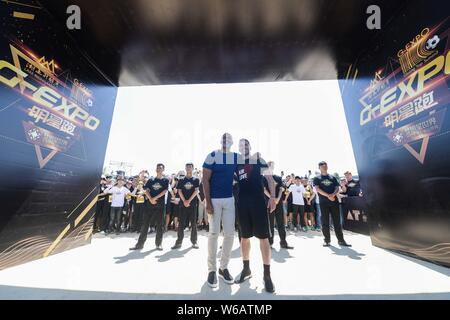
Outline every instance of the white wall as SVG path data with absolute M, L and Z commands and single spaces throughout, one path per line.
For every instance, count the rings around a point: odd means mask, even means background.
M 157 162 L 166 163 L 166 172 L 171 173 L 184 169 L 184 164 L 192 160 L 199 169 L 207 153 L 219 147 L 220 136 L 224 132 L 229 132 L 233 135 L 235 142 L 233 149 L 237 151 L 238 138 L 248 138 L 253 146 L 253 151 L 260 151 L 265 159 L 276 161 L 276 172 L 283 170 L 287 173 L 306 174 L 308 169 L 316 171 L 318 162 L 324 160 L 328 162 L 330 171 L 342 173 L 347 170 L 357 172 L 337 80 L 315 81 L 260 83 L 121 87 L 118 93 L 111 132 L 106 157 L 105 165 L 109 164 L 110 160 L 129 162 L 134 164 L 133 173 L 145 168 L 152 172 Z

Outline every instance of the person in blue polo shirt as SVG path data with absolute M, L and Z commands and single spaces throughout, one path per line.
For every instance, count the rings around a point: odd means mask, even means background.
M 222 224 L 224 236 L 219 272 L 219 277 L 223 279 L 227 284 L 233 284 L 234 280 L 227 269 L 232 250 L 235 232 L 235 209 L 233 193 L 233 183 L 234 175 L 238 162 L 238 154 L 230 151 L 233 141 L 232 137 L 228 132 L 222 135 L 221 144 L 221 149 L 211 152 L 207 157 L 203 165 L 203 176 L 202 181 L 203 185 L 209 224 L 208 245 L 208 275 L 207 282 L 210 287 L 214 288 L 218 285 L 216 272 L 217 272 L 216 262 L 217 260 L 218 238 Z

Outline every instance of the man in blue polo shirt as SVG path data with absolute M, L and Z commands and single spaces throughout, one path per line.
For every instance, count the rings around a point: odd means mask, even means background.
M 221 149 L 213 152 L 208 155 L 203 165 L 203 176 L 202 181 L 203 185 L 209 224 L 208 245 L 208 277 L 207 282 L 210 287 L 214 288 L 218 285 L 216 273 L 217 269 L 216 264 L 217 258 L 218 238 L 222 224 L 224 237 L 222 247 L 222 251 L 219 272 L 219 277 L 223 279 L 227 284 L 233 284 L 234 280 L 227 269 L 232 250 L 235 232 L 235 207 L 233 193 L 233 183 L 234 175 L 238 162 L 238 154 L 230 151 L 233 141 L 232 137 L 228 132 L 222 135 L 221 144 Z

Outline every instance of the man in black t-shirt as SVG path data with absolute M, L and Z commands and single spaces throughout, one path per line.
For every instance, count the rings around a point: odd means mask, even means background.
M 241 155 L 236 170 L 239 187 L 238 199 L 237 203 L 239 222 L 239 226 L 241 233 L 241 250 L 243 261 L 243 269 L 240 275 L 236 279 L 235 283 L 242 283 L 251 277 L 251 273 L 249 264 L 250 250 L 250 238 L 254 236 L 260 239 L 260 245 L 264 268 L 264 287 L 267 292 L 272 293 L 275 291 L 273 283 L 271 279 L 270 271 L 271 251 L 269 241 L 271 235 L 267 209 L 269 206 L 271 214 L 275 209 L 275 186 L 269 182 L 269 186 L 271 197 L 267 206 L 265 200 L 263 178 L 262 173 L 268 166 L 258 153 L 252 156 L 250 153 L 251 150 L 249 141 L 245 139 L 240 139 L 239 148 Z
M 112 195 L 104 193 L 102 194 L 106 197 L 105 198 L 103 205 L 102 214 L 100 224 L 100 231 L 102 231 L 106 234 L 110 233 L 109 232 L 109 225 L 110 215 L 112 200 Z M 112 176 L 108 175 L 107 177 L 106 175 L 106 183 L 103 188 L 103 192 L 104 191 L 108 188 L 113 186 Z
M 197 238 L 197 206 L 198 204 L 197 195 L 199 191 L 199 179 L 193 176 L 193 170 L 194 166 L 191 162 L 185 165 L 187 175 L 179 180 L 176 187 L 178 191 L 180 199 L 178 221 L 178 236 L 175 244 L 171 249 L 177 249 L 181 248 L 184 237 L 184 229 L 191 223 L 191 242 L 193 248 L 198 249 Z
M 137 250 L 142 249 L 147 238 L 148 230 L 150 225 L 156 225 L 156 235 L 155 242 L 157 250 L 163 250 L 162 246 L 163 228 L 164 218 L 165 198 L 168 188 L 169 183 L 168 179 L 163 176 L 164 168 L 165 168 L 163 164 L 157 164 L 156 171 L 157 174 L 155 178 L 149 179 L 144 187 L 146 197 L 145 204 L 147 207 L 144 213 L 142 227 L 138 241 L 135 247 L 130 248 L 130 250 Z
M 341 185 L 344 196 L 345 195 L 349 197 L 362 196 L 361 188 L 360 185 L 359 181 L 353 179 L 352 173 L 348 171 L 344 173 L 344 175 L 346 179 L 342 185 Z
M 280 238 L 280 244 L 281 248 L 288 249 L 292 249 L 294 248 L 287 245 L 286 238 L 286 231 L 284 222 L 283 203 L 284 190 L 282 178 L 276 175 L 273 175 L 274 165 L 275 165 L 273 161 L 269 161 L 268 164 L 269 167 L 264 176 L 264 192 L 266 197 L 266 201 L 269 202 L 272 197 L 270 190 L 270 185 L 273 184 L 275 188 L 275 193 L 274 191 L 275 198 L 275 202 L 276 206 L 275 211 L 271 212 L 269 208 L 267 209 L 268 211 L 271 234 L 269 241 L 272 247 L 274 240 L 274 225 L 276 220 L 278 233 Z
M 343 223 L 342 222 L 344 228 L 346 220 L 345 216 L 349 213 L 351 206 L 350 204 L 352 199 L 350 198 L 358 197 L 362 197 L 362 191 L 358 180 L 354 180 L 351 171 L 344 172 L 345 179 L 341 183 L 341 187 L 342 191 L 341 194 L 343 195 L 342 200 L 342 205 L 343 215 L 342 219 Z M 350 214 L 353 215 L 353 213 Z
M 339 245 L 350 247 L 351 245 L 347 244 L 344 239 L 342 229 L 340 222 L 339 207 L 339 203 L 336 195 L 339 193 L 339 184 L 337 180 L 334 176 L 328 174 L 328 168 L 326 162 L 323 161 L 319 163 L 320 175 L 314 178 L 314 185 L 319 196 L 321 213 L 322 227 L 324 238 L 324 242 L 323 246 L 326 247 L 330 246 L 330 237 L 329 218 L 331 213 L 335 232 Z
M 93 225 L 93 233 L 97 233 L 97 232 L 101 231 L 101 227 L 103 224 L 103 212 L 105 200 L 106 196 L 105 197 L 104 191 L 106 188 L 106 179 L 103 175 L 102 177 L 98 188 L 98 195 L 97 199 L 96 208 Z

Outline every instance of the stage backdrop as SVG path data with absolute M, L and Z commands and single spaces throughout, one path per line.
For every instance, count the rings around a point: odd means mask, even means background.
M 450 112 L 448 108 L 450 104 L 449 86 L 450 82 L 450 20 L 448 16 L 450 5 L 441 1 L 442 8 L 431 6 L 425 1 L 414 1 L 391 21 L 383 21 L 382 30 L 373 37 L 372 46 L 348 63 L 340 65 L 340 84 L 345 110 L 362 186 L 366 201 L 372 241 L 374 245 L 408 254 L 450 267 Z
M 117 90 L 83 54 L 72 41 L 65 26 L 56 24 L 48 13 L 35 1 L 27 1 L 27 5 L 5 2 L 0 3 L 1 34 L 0 39 L 0 156 L 0 269 L 49 255 L 90 241 L 93 210 L 95 206 L 96 188 L 101 174 Z

